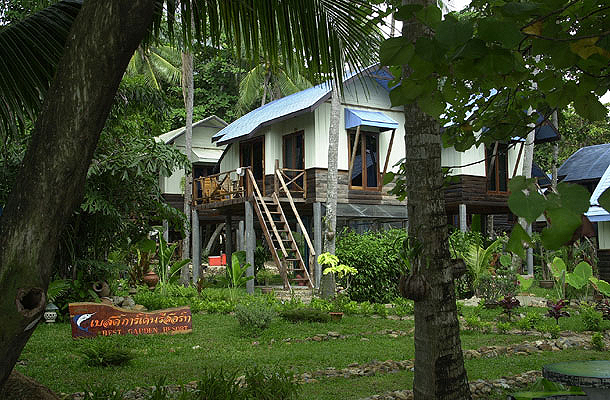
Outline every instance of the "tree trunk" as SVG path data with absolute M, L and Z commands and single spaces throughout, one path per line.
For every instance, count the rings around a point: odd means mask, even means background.
M 551 189 L 552 187 L 553 192 L 557 193 L 557 185 L 558 181 L 557 170 L 557 166 L 559 147 L 557 140 L 553 145 L 552 171 L 552 184 Z M 556 109 L 552 115 L 552 122 L 554 127 L 558 132 L 558 113 Z
M 429 285 L 425 298 L 415 302 L 415 353 L 414 398 L 435 400 L 471 398 L 463 358 L 459 333 L 453 275 L 448 247 L 448 234 L 441 167 L 441 144 L 440 129 L 438 123 L 423 113 L 414 103 L 405 107 L 405 121 L 406 173 L 409 225 L 409 236 L 418 239 L 423 245 L 423 252 L 420 258 L 422 273 Z M 410 41 L 431 34 L 421 23 L 411 20 L 403 24 L 403 36 Z M 402 3 L 412 4 L 435 5 L 437 1 L 429 0 L 410 0 Z M 411 73 L 406 65 L 403 70 L 404 75 Z
M 533 128 L 528 134 L 526 140 L 524 152 L 522 171 L 522 175 L 526 178 L 531 178 L 532 172 L 532 168 L 534 149 L 535 131 Z M 527 254 L 527 271 L 528 275 L 533 275 L 533 249 L 529 246 L 526 250 Z M 531 224 L 528 224 L 524 218 L 520 217 L 519 219 L 519 223 L 522 227 L 526 231 L 531 234 Z
M 189 160 L 189 168 L 185 173 L 184 212 L 186 216 L 186 223 L 184 229 L 185 236 L 183 240 L 182 260 L 190 258 L 190 225 L 192 193 L 192 183 L 193 181 L 192 168 L 193 161 L 192 156 L 192 134 L 193 112 L 194 93 L 193 74 L 193 56 L 191 52 L 182 52 L 182 85 L 186 116 L 185 132 L 186 154 Z M 180 277 L 180 284 L 187 285 L 189 281 L 189 266 L 187 264 L 182 267 Z
M 34 130 L 31 142 L 0 222 L 0 285 L 2 292 L 0 311 L 4 321 L 0 325 L 0 387 L 4 384 L 21 352 L 41 317 L 46 303 L 46 293 L 59 236 L 74 209 L 81 202 L 85 179 L 99 136 L 111 107 L 119 84 L 130 58 L 144 36 L 152 20 L 153 0 L 89 0 L 84 3 L 68 37 L 65 49 Z
M 333 82 L 330 117 L 329 134 L 329 138 L 327 185 L 326 214 L 324 228 L 324 252 L 335 253 L 336 223 L 337 195 L 338 165 L 338 152 L 339 130 L 341 105 L 337 83 Z M 336 283 L 333 274 L 327 274 L 321 276 L 321 294 L 323 298 L 330 298 L 334 296 L 336 289 Z

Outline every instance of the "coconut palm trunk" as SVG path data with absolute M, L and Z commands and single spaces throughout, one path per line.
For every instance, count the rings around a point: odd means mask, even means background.
M 52 83 L 46 95 L 46 100 L 34 128 L 31 141 L 20 172 L 3 213 L 0 224 L 0 284 L 3 294 L 0 298 L 0 314 L 4 317 L 0 329 L 0 387 L 4 384 L 22 350 L 41 318 L 46 302 L 46 292 L 51 274 L 59 236 L 74 209 L 81 202 L 86 175 L 101 131 L 114 101 L 114 97 L 130 58 L 143 38 L 152 20 L 153 0 L 86 0 L 73 25 Z
M 423 251 L 420 257 L 421 272 L 429 285 L 426 296 L 421 300 L 415 302 L 415 353 L 414 398 L 430 400 L 470 399 L 470 393 L 463 358 L 459 333 L 453 275 L 448 247 L 448 233 L 441 167 L 441 146 L 440 127 L 436 121 L 421 111 L 416 104 L 405 106 L 405 123 L 406 173 L 409 225 L 409 236 L 416 238 L 423 244 Z M 423 25 L 411 19 L 403 24 L 402 36 L 411 41 L 430 34 Z M 410 0 L 402 4 L 411 4 L 436 5 L 435 0 Z M 403 74 L 409 74 L 410 70 L 406 65 L 403 69 Z
M 185 132 L 185 140 L 186 154 L 190 162 L 189 169 L 185 171 L 184 209 L 186 217 L 186 222 L 184 228 L 184 238 L 182 244 L 182 259 L 186 259 L 190 258 L 190 229 L 192 194 L 192 184 L 193 180 L 192 169 L 193 160 L 192 153 L 192 134 L 193 112 L 194 93 L 193 72 L 193 56 L 191 52 L 182 52 L 182 87 L 185 106 L 186 117 Z M 181 268 L 180 280 L 181 284 L 187 285 L 189 281 L 189 265 L 187 264 Z
M 324 229 L 324 252 L 335 253 L 336 225 L 337 203 L 338 158 L 338 152 L 339 130 L 341 105 L 338 84 L 334 81 L 332 90 L 329 131 L 328 140 L 329 140 L 328 161 L 326 211 Z M 336 289 L 336 283 L 333 274 L 327 274 L 321 276 L 321 293 L 323 298 L 329 298 L 334 296 Z

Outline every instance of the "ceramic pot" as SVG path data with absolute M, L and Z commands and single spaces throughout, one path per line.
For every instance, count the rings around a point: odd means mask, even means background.
M 264 294 L 268 294 L 273 292 L 273 288 L 271 287 L 264 286 L 266 287 L 261 287 L 261 293 Z
M 154 289 L 158 283 L 159 281 L 159 277 L 154 271 L 150 271 L 143 275 L 142 280 L 150 289 Z
M 100 297 L 108 297 L 110 294 L 110 289 L 108 284 L 104 281 L 99 280 L 93 283 L 92 287 L 95 293 Z
M 554 283 L 556 283 L 552 280 L 540 280 L 538 283 L 540 288 L 543 288 L 550 289 L 554 287 Z

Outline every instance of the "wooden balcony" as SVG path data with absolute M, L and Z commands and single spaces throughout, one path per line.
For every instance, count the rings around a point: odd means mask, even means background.
M 242 202 L 247 198 L 251 197 L 253 188 L 248 184 L 249 180 L 245 178 L 251 167 L 244 167 L 237 169 L 199 178 L 193 179 L 193 205 L 207 208 L 238 203 Z M 307 188 L 307 179 L 306 170 L 277 168 L 276 164 L 276 170 L 273 176 L 273 192 L 279 198 L 285 198 L 289 197 L 300 200 L 306 198 Z M 272 193 L 264 193 L 264 185 L 262 196 L 267 196 Z

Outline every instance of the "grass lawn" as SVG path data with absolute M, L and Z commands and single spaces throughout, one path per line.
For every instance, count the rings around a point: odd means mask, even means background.
M 167 384 L 179 384 L 198 380 L 203 368 L 222 368 L 228 371 L 242 371 L 251 365 L 268 369 L 278 368 L 299 373 L 316 371 L 330 367 L 343 368 L 353 363 L 365 363 L 374 360 L 405 360 L 414 358 L 412 333 L 395 339 L 379 331 L 388 329 L 411 332 L 414 321 L 383 319 L 360 316 L 346 316 L 338 323 L 306 323 L 294 324 L 276 319 L 269 328 L 256 337 L 246 337 L 234 316 L 217 314 L 194 314 L 193 319 L 193 333 L 173 336 L 163 335 L 119 336 L 105 338 L 73 340 L 70 335 L 70 324 L 41 325 L 37 328 L 21 356 L 17 369 L 59 392 L 69 393 L 81 391 L 92 383 L 110 382 L 124 389 L 154 385 L 163 377 L 167 377 Z M 382 393 L 411 387 L 413 375 L 409 370 L 368 377 L 346 378 L 324 378 L 302 386 L 302 399 L 356 399 Z M 534 369 L 539 371 L 543 364 L 563 360 L 604 358 L 604 353 L 577 349 L 558 352 L 547 352 L 536 355 L 467 360 L 466 365 L 470 379 L 494 379 Z M 119 367 L 89 367 L 79 351 L 92 340 L 108 340 L 132 349 L 136 357 L 126 365 Z M 463 349 L 476 349 L 483 346 L 509 344 L 537 338 L 519 335 L 488 334 L 464 331 L 461 336 Z M 355 336 L 337 340 L 296 342 L 295 340 L 329 332 Z M 480 312 L 483 319 L 494 320 L 501 311 L 466 308 L 464 314 L 471 315 Z M 561 322 L 567 327 L 578 325 L 577 316 Z

